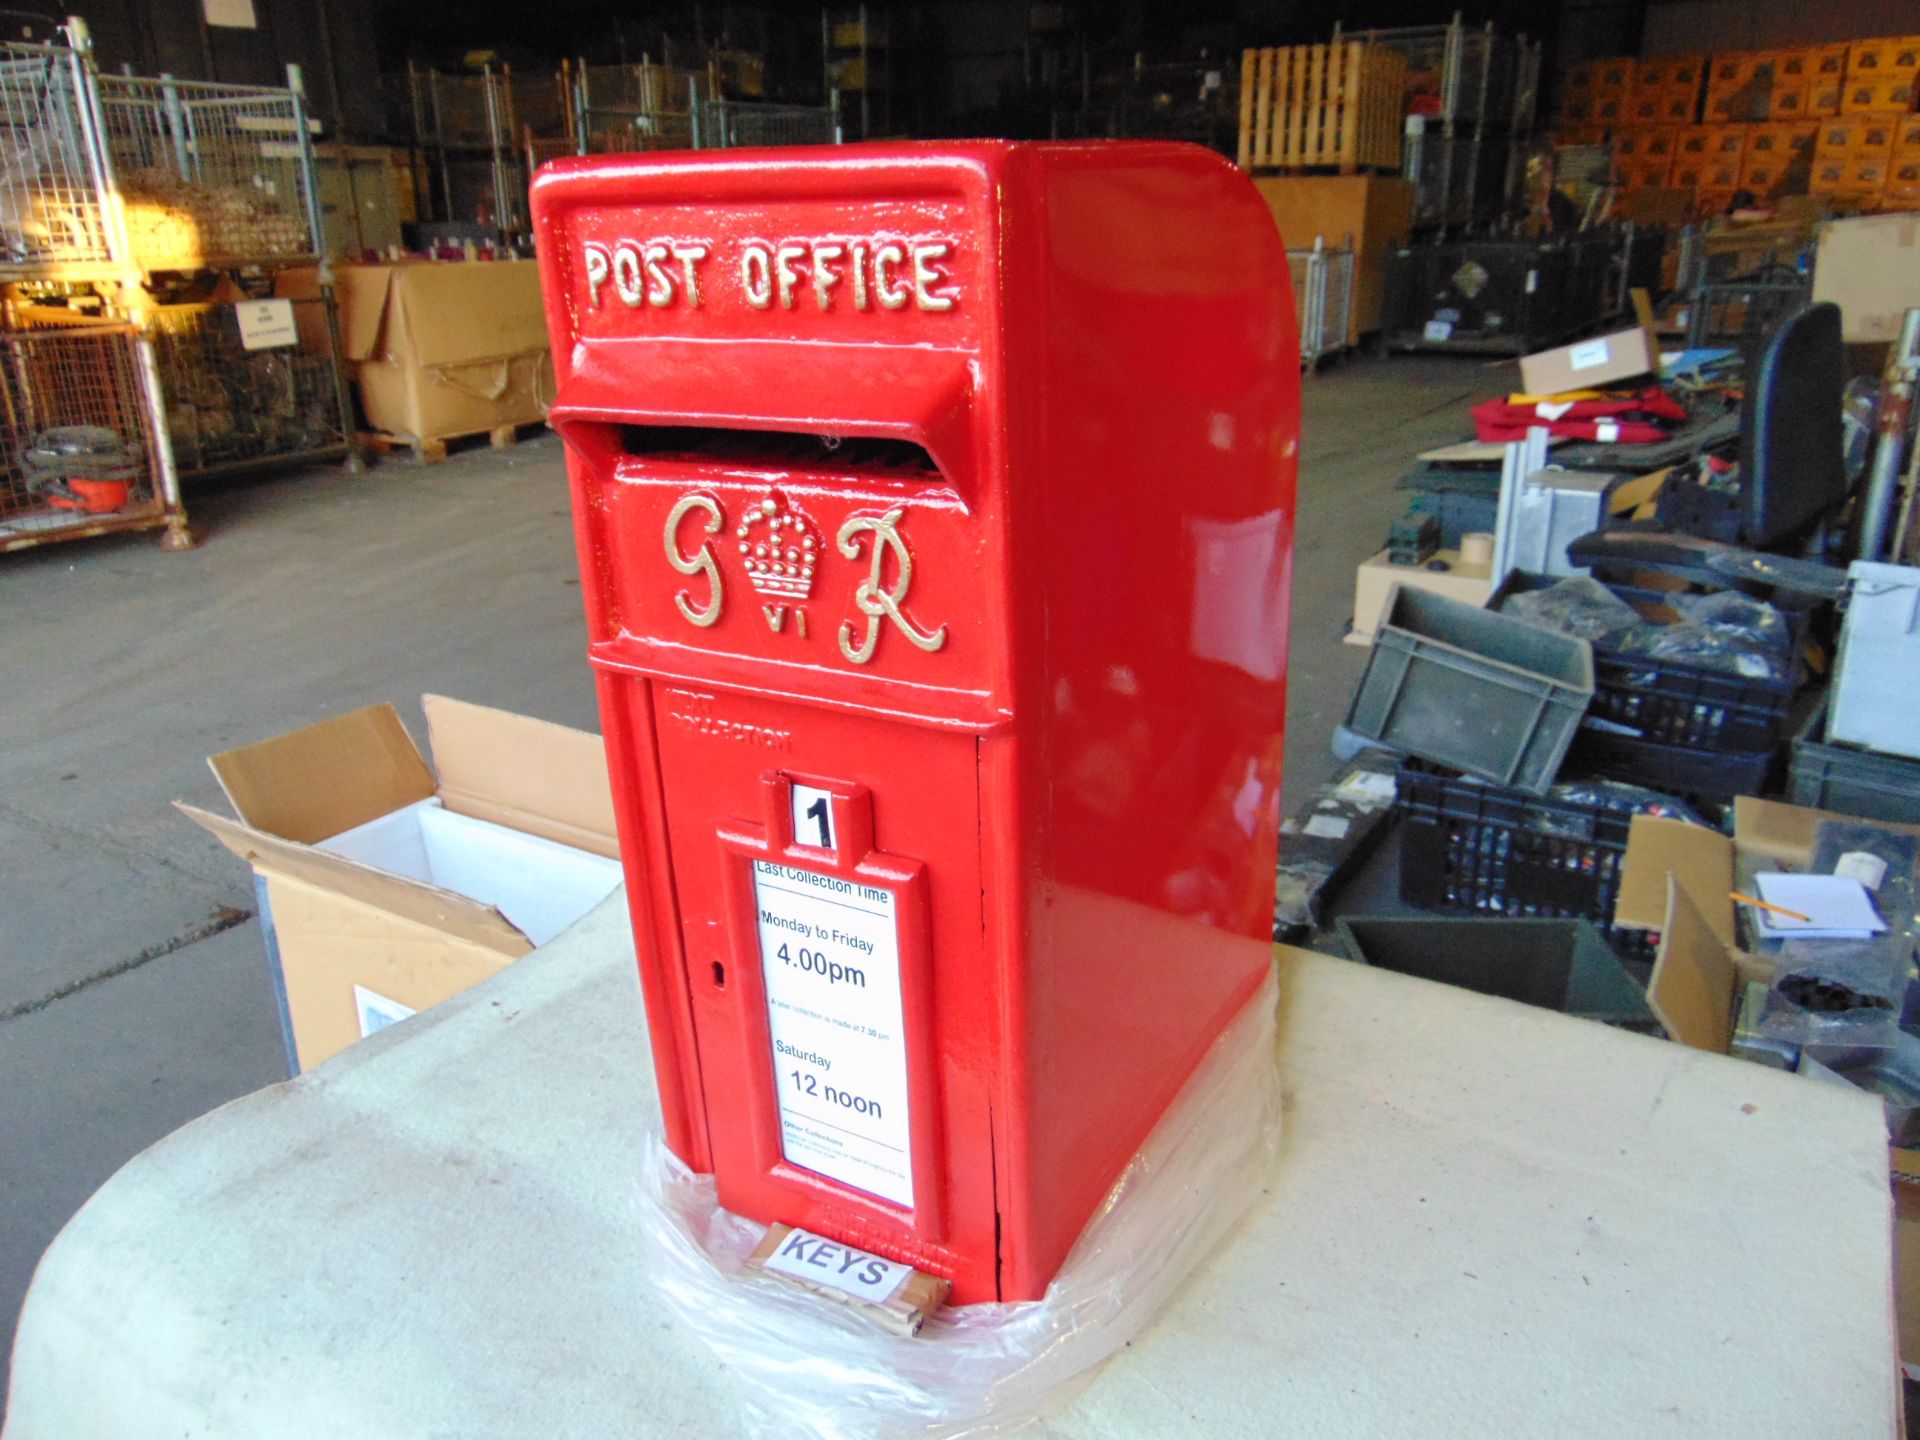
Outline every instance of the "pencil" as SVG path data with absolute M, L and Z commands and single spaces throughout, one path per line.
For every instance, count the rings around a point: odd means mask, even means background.
M 1773 913 L 1801 923 L 1812 923 L 1811 916 L 1738 892 L 1730 892 L 1730 898 L 1735 901 L 1755 908 Z

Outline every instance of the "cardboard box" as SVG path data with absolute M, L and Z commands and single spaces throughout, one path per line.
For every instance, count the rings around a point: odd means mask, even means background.
M 1769 107 L 1769 118 L 1775 121 L 1794 120 L 1809 113 L 1811 81 L 1782 82 L 1777 80 L 1771 91 Z
M 1731 188 L 1702 188 L 1697 191 L 1692 216 L 1697 219 L 1705 219 L 1728 214 L 1733 206 L 1738 191 Z
M 1638 61 L 1632 57 L 1615 57 L 1595 62 L 1593 88 L 1597 91 L 1627 93 L 1633 86 L 1638 69 Z
M 1381 329 L 1388 259 L 1411 235 L 1413 220 L 1413 186 L 1399 177 L 1363 176 L 1289 176 L 1256 178 L 1255 183 L 1289 247 L 1311 247 L 1316 236 L 1324 236 L 1329 247 L 1353 243 L 1356 259 L 1349 339 L 1350 344 Z
M 1858 115 L 1852 151 L 1859 158 L 1889 158 L 1893 153 L 1896 143 L 1903 132 L 1903 116 L 1882 112 Z
M 1790 165 L 1790 160 L 1757 153 L 1748 156 L 1742 163 L 1737 184 L 1740 188 L 1749 189 L 1762 196 L 1770 194 L 1783 180 Z
M 1814 301 L 1832 301 L 1842 308 L 1844 339 L 1854 343 L 1896 341 L 1906 308 L 1920 306 L 1920 217 L 1909 212 L 1882 216 L 1832 221 L 1821 227 L 1817 246 L 1813 293 Z
M 1883 188 L 1887 182 L 1892 163 L 1885 158 L 1876 157 L 1867 159 L 1856 158 L 1850 163 L 1847 184 L 1844 188 L 1863 191 L 1877 191 Z
M 238 819 L 228 818 L 176 801 L 177 807 L 254 867 L 293 1070 L 308 1070 L 365 1035 L 458 993 L 508 965 L 585 913 L 620 882 L 618 851 L 604 749 L 598 736 L 436 696 L 424 698 L 437 779 L 390 705 L 367 707 L 267 741 L 214 755 L 209 762 Z
M 1733 835 L 1676 820 L 1635 815 L 1622 861 L 1614 925 L 1661 933 L 1648 1000 L 1674 1040 L 1724 1054 L 1732 1042 L 1735 1001 L 1745 981 L 1771 982 L 1774 964 L 1741 948 L 1733 891 L 1748 890 L 1753 873 L 1783 866 L 1805 870 L 1811 863 L 1819 823 L 1854 818 L 1752 797 L 1737 798 Z M 1920 826 L 1888 825 L 1887 829 L 1920 836 Z
M 1841 106 L 1842 114 L 1912 111 L 1915 95 L 1915 75 L 1908 74 L 1863 80 L 1849 80 L 1843 94 Z
M 1845 152 L 1833 153 L 1827 152 L 1816 156 L 1810 176 L 1809 189 L 1815 193 L 1829 193 L 1847 188 L 1853 157 Z
M 1920 1165 L 1912 1151 L 1893 1151 L 1895 1294 L 1900 1357 L 1907 1368 L 1920 1368 Z
M 536 266 L 527 261 L 420 262 L 343 266 L 338 273 L 343 343 L 369 424 L 378 431 L 417 440 L 440 439 L 544 420 L 554 381 Z
M 1631 192 L 1654 188 L 1666 188 L 1671 172 L 1671 160 L 1663 156 L 1646 156 L 1616 166 L 1622 188 Z
M 1708 190 L 1732 192 L 1742 185 L 1742 160 L 1735 158 L 1730 160 L 1717 157 L 1707 162 L 1702 175 L 1702 187 Z
M 1819 133 L 1819 126 L 1813 123 L 1797 122 L 1793 123 L 1777 123 L 1754 127 L 1748 139 L 1746 153 L 1750 157 L 1758 155 L 1782 158 L 1812 152 Z
M 1882 37 L 1855 42 L 1848 47 L 1847 75 L 1850 79 L 1856 77 L 1867 78 L 1920 71 L 1920 37 Z
M 1768 117 L 1774 78 L 1774 58 L 1768 52 L 1737 52 L 1715 57 L 1708 79 L 1706 115 L 1710 122 L 1729 123 L 1765 121 Z
M 1641 376 L 1658 367 L 1658 356 L 1641 327 L 1636 327 L 1520 358 L 1521 391 L 1527 395 L 1546 396 L 1577 389 L 1601 386 Z
M 1699 106 L 1699 92 L 1696 84 L 1683 87 L 1670 87 L 1665 93 L 1661 109 L 1661 119 L 1667 123 L 1690 124 L 1698 118 Z
M 1776 85 L 1784 81 L 1809 81 L 1815 73 L 1816 50 L 1812 47 L 1801 47 L 1774 51 Z
M 1811 47 L 1812 64 L 1809 73 L 1818 78 L 1842 79 L 1846 73 L 1849 45 L 1843 42 Z
M 1392 591 L 1397 587 L 1422 590 L 1483 608 L 1493 593 L 1490 563 L 1476 564 L 1463 560 L 1457 550 L 1437 550 L 1427 563 L 1443 562 L 1448 569 L 1437 571 L 1421 566 L 1399 566 L 1391 564 L 1384 548 L 1357 567 L 1352 625 L 1344 639 L 1349 645 L 1370 646 Z

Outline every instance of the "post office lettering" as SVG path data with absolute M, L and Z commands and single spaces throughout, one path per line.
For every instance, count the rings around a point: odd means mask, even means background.
M 952 277 L 953 245 L 950 241 L 911 237 L 792 237 L 741 242 L 736 253 L 725 257 L 717 273 L 737 287 L 738 297 L 754 310 L 948 313 L 957 307 L 961 292 Z M 652 238 L 584 242 L 581 254 L 589 310 L 604 310 L 610 293 L 627 309 L 701 309 L 708 301 L 714 276 L 705 266 L 716 250 L 711 242 Z

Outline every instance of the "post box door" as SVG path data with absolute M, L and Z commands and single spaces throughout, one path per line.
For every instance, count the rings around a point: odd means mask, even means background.
M 989 1088 L 994 982 L 983 974 L 977 737 L 759 695 L 656 683 L 663 789 L 709 1136 L 722 1204 L 741 1213 L 824 1229 L 949 1276 L 963 1254 L 983 1272 L 965 1277 L 973 1293 L 997 1294 L 992 1166 L 955 1164 L 957 1157 L 992 1153 Z

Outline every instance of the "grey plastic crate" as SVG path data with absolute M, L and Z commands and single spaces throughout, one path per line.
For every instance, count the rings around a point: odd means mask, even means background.
M 1790 798 L 1794 804 L 1864 818 L 1920 825 L 1920 761 L 1833 743 L 1826 738 L 1827 701 L 1823 699 L 1793 743 L 1790 767 Z
M 1591 923 L 1576 919 L 1460 919 L 1348 917 L 1335 922 L 1343 946 L 1351 958 L 1367 964 L 1609 1024 L 1644 1030 L 1658 1028 L 1642 989 Z
M 1595 689 L 1591 644 L 1431 593 L 1400 587 L 1392 594 L 1346 716 L 1345 726 L 1359 736 L 1446 766 L 1542 795 L 1551 786 Z

